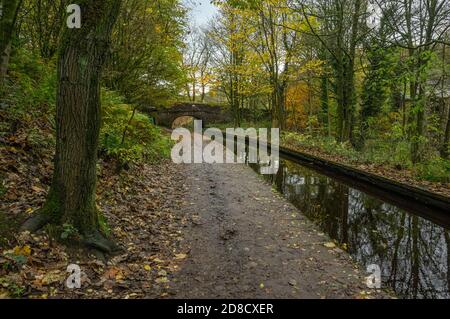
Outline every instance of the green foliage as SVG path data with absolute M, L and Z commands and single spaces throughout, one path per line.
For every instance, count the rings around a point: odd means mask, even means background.
M 360 151 L 360 156 L 361 160 L 369 163 L 384 164 L 390 165 L 399 168 L 411 168 L 412 166 L 410 155 L 411 148 L 410 143 L 405 136 L 401 125 L 399 121 L 397 113 L 392 113 L 387 115 L 370 118 L 367 122 L 366 139 L 364 146 Z
M 122 9 L 112 35 L 111 48 L 112 53 L 106 64 L 103 76 L 105 86 L 120 93 L 133 103 L 137 103 L 141 105 L 164 106 L 168 104 L 177 97 L 183 85 L 184 73 L 182 67 L 182 57 L 181 50 L 183 46 L 182 40 L 186 22 L 186 11 L 180 0 L 123 0 Z
M 15 234 L 15 230 L 17 226 L 18 221 L 11 218 L 4 212 L 0 210 L 0 247 L 2 247 L 6 246 L 9 240 L 12 239 Z
M 417 164 L 415 168 L 418 176 L 423 179 L 435 182 L 450 183 L 450 160 L 443 159 L 439 157 L 436 157 L 429 161 L 422 163 Z
M 160 129 L 151 123 L 150 117 L 136 110 L 133 116 L 134 107 L 124 103 L 122 98 L 115 92 L 104 90 L 102 93 L 102 101 L 103 123 L 100 138 L 100 150 L 108 155 L 117 159 L 122 163 L 143 161 L 154 162 L 170 156 L 170 151 L 172 144 L 169 138 L 163 135 Z
M 362 121 L 365 122 L 368 118 L 373 117 L 386 110 L 389 93 L 397 79 L 395 74 L 397 63 L 396 59 L 397 57 L 393 49 L 386 49 L 376 43 L 375 42 L 367 54 L 367 57 L 370 63 L 366 78 L 364 79 L 363 86 L 363 90 L 361 96 L 362 101 L 361 112 Z
M 0 136 L 15 133 L 21 128 L 21 133 L 26 136 L 27 146 L 34 150 L 44 150 L 53 147 L 55 143 L 54 130 L 54 116 L 56 100 L 56 75 L 55 66 L 50 62 L 46 63 L 39 57 L 31 53 L 25 49 L 21 48 L 16 51 L 11 60 L 9 76 L 0 94 Z
M 54 122 L 57 86 L 55 65 L 51 62 L 46 62 L 26 49 L 17 49 L 10 64 L 10 76 L 2 95 L 2 99 L 6 105 L 4 109 L 6 112 L 5 121 L 0 123 L 1 134 L 8 134 L 12 122 L 16 122 L 25 129 L 28 146 L 37 149 L 48 149 L 53 147 L 55 143 L 55 122 Z M 100 150 L 109 156 L 115 157 L 122 162 L 133 162 L 142 160 L 155 161 L 170 156 L 171 141 L 162 135 L 160 130 L 151 123 L 149 117 L 137 111 L 129 124 L 133 111 L 133 106 L 124 103 L 124 98 L 118 94 L 105 90 L 102 95 L 103 99 L 103 124 L 101 132 Z M 126 129 L 124 143 L 122 141 L 125 129 Z
M 405 141 L 397 141 L 394 143 L 390 143 L 386 140 L 374 139 L 369 140 L 362 151 L 355 150 L 349 142 L 341 143 L 338 142 L 332 137 L 304 135 L 296 133 L 291 132 L 282 134 L 282 141 L 293 145 L 319 149 L 332 155 L 342 156 L 352 161 L 355 161 L 367 163 L 386 164 L 398 167 L 410 167 L 411 163 L 409 156 L 409 144 Z
M 55 138 L 53 134 L 51 134 L 44 132 L 38 128 L 34 127 L 31 127 L 28 132 L 27 139 L 28 145 L 36 149 L 41 148 L 48 148 L 46 149 L 53 147 L 55 143 Z
M 259 121 L 255 122 L 255 121 L 242 120 L 241 123 L 242 124 L 238 127 L 245 129 L 250 128 L 268 128 L 270 133 L 271 124 L 270 120 L 263 121 Z M 234 123 L 207 123 L 205 127 L 206 128 L 217 128 L 222 130 L 226 130 L 228 128 L 235 128 L 235 127 Z
M 410 168 L 412 164 L 410 157 L 410 143 L 405 140 L 398 141 L 392 142 L 394 141 L 376 139 L 372 139 L 367 141 L 365 146 L 359 157 L 364 162 L 380 164 L 385 164 L 393 166 L 399 168 Z
M 0 93 L 5 99 L 9 106 L 8 110 L 14 118 L 19 119 L 35 116 L 44 112 L 53 112 L 56 101 L 56 86 L 57 88 L 55 67 L 51 62 L 46 63 L 39 57 L 24 49 L 18 49 L 13 56 L 9 67 L 10 71 L 10 79 L 6 85 L 5 91 Z
M 99 212 L 99 227 L 101 232 L 108 237 L 110 236 L 111 232 L 111 230 L 107 222 L 107 221 L 106 217 L 101 213 L 103 212 Z
M 73 225 L 66 223 L 62 225 L 62 230 L 60 236 L 61 239 L 66 240 L 77 236 L 78 235 L 78 231 Z
M 7 289 L 9 293 L 12 298 L 21 298 L 24 294 L 26 290 L 27 289 L 23 286 L 19 285 L 12 280 L 8 278 L 4 277 L 6 278 L 0 278 L 0 286 Z
M 391 135 L 387 133 L 385 138 L 379 138 L 368 140 L 363 150 L 359 152 L 354 149 L 349 143 L 337 143 L 334 138 L 330 137 L 304 135 L 292 132 L 283 132 L 281 137 L 283 144 L 309 148 L 319 149 L 331 155 L 336 155 L 341 156 L 351 161 L 362 163 L 372 163 L 404 169 L 412 169 L 416 178 L 433 182 L 450 183 L 450 161 L 441 158 L 437 156 L 421 163 L 413 165 L 410 158 L 410 144 L 408 140 L 400 138 L 394 132 L 398 128 L 394 126 L 394 131 Z
M 312 136 L 310 135 L 294 133 L 295 132 L 282 132 L 281 139 L 284 143 L 293 145 L 306 147 L 311 148 L 317 148 L 322 150 L 328 153 L 346 157 L 352 160 L 357 160 L 359 157 L 359 153 L 351 147 L 351 146 L 348 142 L 342 143 L 337 142 L 333 137 Z
M 4 184 L 4 179 L 0 174 L 0 198 L 2 198 L 2 197 L 7 191 L 7 190 Z
M 231 7 L 243 9 L 256 9 L 261 4 L 261 0 L 212 0 L 211 2 L 216 5 L 222 5 L 226 4 L 231 6 Z

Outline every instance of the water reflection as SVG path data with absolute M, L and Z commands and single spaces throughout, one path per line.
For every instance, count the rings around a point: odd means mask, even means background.
M 338 242 L 347 245 L 349 254 L 362 265 L 377 264 L 381 267 L 384 285 L 390 286 L 400 297 L 413 298 L 450 298 L 450 254 L 450 232 L 444 228 L 416 215 L 411 214 L 399 208 L 356 189 L 351 188 L 332 178 L 327 177 L 305 167 L 287 160 L 282 160 L 277 175 L 269 175 L 265 176 L 295 205 L 309 218 L 319 225 L 321 229 Z

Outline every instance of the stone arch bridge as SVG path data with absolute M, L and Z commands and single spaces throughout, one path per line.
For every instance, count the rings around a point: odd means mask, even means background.
M 203 127 L 209 123 L 223 123 L 232 121 L 232 116 L 228 109 L 220 106 L 214 106 L 205 104 L 191 103 L 177 103 L 172 107 L 164 109 L 152 110 L 151 114 L 155 119 L 157 125 L 172 128 L 172 124 L 178 117 L 189 116 L 203 121 Z

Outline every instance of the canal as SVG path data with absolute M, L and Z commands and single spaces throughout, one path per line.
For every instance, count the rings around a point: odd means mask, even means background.
M 420 215 L 420 209 L 413 210 L 402 208 L 383 198 L 361 189 L 335 176 L 331 177 L 313 169 L 288 159 L 281 159 L 277 175 L 260 175 L 269 182 L 325 233 L 329 235 L 340 247 L 348 252 L 364 269 L 371 264 L 379 265 L 382 273 L 382 285 L 389 287 L 401 298 L 450 298 L 450 276 L 449 272 L 450 262 L 450 233 L 448 226 L 435 223 L 432 218 L 425 218 Z M 259 165 L 248 164 L 259 174 Z

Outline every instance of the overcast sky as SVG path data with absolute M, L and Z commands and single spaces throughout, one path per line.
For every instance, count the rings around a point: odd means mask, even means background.
M 217 11 L 217 7 L 216 7 L 210 3 L 210 0 L 192 0 L 190 5 L 188 6 L 193 9 L 191 13 L 191 14 L 196 25 L 201 26 L 207 23 L 210 18 L 212 18 Z

